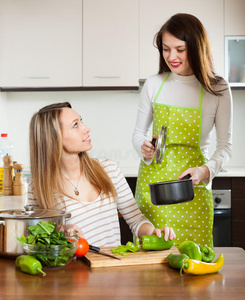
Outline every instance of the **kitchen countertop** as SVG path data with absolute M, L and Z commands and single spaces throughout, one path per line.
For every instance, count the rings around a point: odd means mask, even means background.
M 245 167 L 225 167 L 222 171 L 218 173 L 216 177 L 245 177 Z M 138 175 L 138 167 L 124 167 L 119 165 L 120 168 L 125 177 L 137 177 Z
M 91 269 L 80 259 L 73 261 L 67 266 L 61 269 L 55 270 L 46 270 L 47 275 L 43 277 L 39 275 L 35 276 L 23 273 L 16 267 L 13 259 L 0 257 L 0 299 L 8 300 L 13 299 L 59 299 L 69 299 L 73 298 L 86 299 L 131 299 L 168 299 L 214 299 L 218 298 L 223 300 L 235 298 L 237 300 L 244 299 L 245 289 L 245 252 L 242 248 L 232 247 L 226 248 L 214 248 L 217 258 L 220 253 L 224 253 L 225 261 L 224 267 L 219 273 L 201 276 L 180 276 L 179 271 L 171 268 L 166 264 L 155 264 L 131 266 L 97 268 Z M 25 202 L 26 195 L 22 196 L 0 196 L 0 209 L 22 208 Z
M 179 299 L 183 300 L 198 299 L 218 299 L 227 300 L 233 299 L 240 300 L 244 299 L 245 291 L 245 251 L 241 248 L 232 248 L 214 248 L 217 257 L 222 252 L 225 258 L 225 263 L 221 271 L 214 274 L 198 276 L 180 275 L 178 270 L 170 268 L 168 264 L 155 264 L 131 266 L 119 267 L 108 267 L 91 269 L 80 259 L 73 261 L 64 268 L 56 270 L 46 270 L 47 275 L 43 277 L 40 275 L 31 275 L 21 272 L 15 265 L 14 260 L 4 258 L 0 258 L 0 299 L 8 300 L 13 299 L 69 299 L 73 298 L 82 299 L 97 299 L 101 300 L 114 299 L 145 299 L 149 300 L 154 299 Z

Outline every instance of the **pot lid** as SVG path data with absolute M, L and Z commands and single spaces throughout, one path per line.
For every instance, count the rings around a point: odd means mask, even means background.
M 27 208 L 29 209 L 16 209 L 4 210 L 0 210 L 0 219 L 26 219 L 33 218 L 35 219 L 60 217 L 66 216 L 64 217 L 70 217 L 69 215 L 64 213 L 64 212 L 56 210 L 42 209 L 35 209 L 32 207 Z
M 166 140 L 167 134 L 167 127 L 166 127 L 163 125 L 162 125 L 158 136 L 157 139 L 153 139 L 152 142 L 153 146 L 155 147 L 155 151 L 156 163 L 158 164 L 162 162 L 163 155 L 164 153 Z

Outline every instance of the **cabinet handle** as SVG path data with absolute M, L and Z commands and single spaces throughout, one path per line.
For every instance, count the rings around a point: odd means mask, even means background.
M 31 79 L 49 79 L 52 77 L 48 76 L 29 76 L 26 78 Z
M 94 76 L 97 78 L 120 78 L 120 76 Z

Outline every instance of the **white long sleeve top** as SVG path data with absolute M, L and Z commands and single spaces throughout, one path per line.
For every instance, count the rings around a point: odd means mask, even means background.
M 118 167 L 113 161 L 107 160 L 100 160 L 101 164 L 109 176 L 115 186 L 118 197 L 116 201 L 112 198 L 100 195 L 97 199 L 92 202 L 82 202 L 64 196 L 62 199 L 57 198 L 57 207 L 71 214 L 71 217 L 65 220 L 67 225 L 71 224 L 76 225 L 83 231 L 85 237 L 90 244 L 101 247 L 104 246 L 117 246 L 121 244 L 120 227 L 119 225 L 118 212 L 119 211 L 129 226 L 133 234 L 137 237 L 140 226 L 145 223 L 151 224 L 154 230 L 154 227 L 140 211 L 134 198 L 130 188 L 124 176 Z M 32 185 L 29 186 L 27 205 L 39 206 L 33 190 Z
M 205 165 L 209 168 L 210 174 L 210 182 L 230 159 L 232 152 L 232 119 L 233 111 L 231 91 L 226 81 L 222 79 L 222 82 L 217 86 L 217 90 L 221 89 L 225 89 L 222 96 L 215 96 L 203 89 L 203 99 L 201 131 L 200 147 L 203 154 L 208 160 Z M 149 129 L 152 127 L 154 100 L 167 73 L 152 75 L 147 79 L 142 89 L 138 111 L 137 119 L 132 140 L 134 148 L 140 157 L 146 164 L 150 164 L 152 160 L 145 160 L 142 155 L 141 150 L 141 146 L 145 140 L 149 139 Z M 201 86 L 195 75 L 187 76 L 181 76 L 174 73 L 170 73 L 158 97 L 157 102 L 162 104 L 192 108 L 200 108 L 200 90 Z M 212 131 L 215 127 L 216 131 L 216 150 L 213 155 L 209 159 L 208 150 L 211 141 Z

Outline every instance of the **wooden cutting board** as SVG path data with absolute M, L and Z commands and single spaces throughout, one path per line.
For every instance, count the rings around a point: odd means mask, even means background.
M 114 259 L 100 254 L 89 251 L 83 259 L 91 268 L 115 266 L 126 266 L 131 265 L 150 264 L 167 263 L 167 256 L 171 253 L 176 254 L 180 254 L 176 247 L 172 247 L 171 249 L 158 251 L 147 251 L 141 250 L 135 253 L 129 253 L 126 257 L 119 255 L 118 256 L 121 260 Z M 111 249 L 113 247 L 101 247 L 100 250 L 109 254 L 112 254 Z

